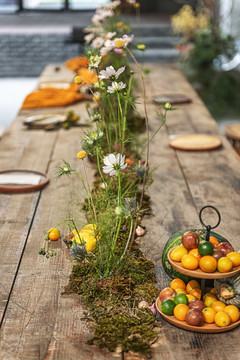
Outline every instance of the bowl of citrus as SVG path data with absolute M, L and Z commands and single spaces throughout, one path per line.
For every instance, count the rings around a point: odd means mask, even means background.
M 204 294 L 202 295 L 200 283 L 196 280 L 191 280 L 186 284 L 182 279 L 173 279 L 168 287 L 161 290 L 156 302 L 156 308 L 163 318 L 172 324 L 186 330 L 204 333 L 215 333 L 227 331 L 237 327 L 240 323 L 240 315 L 239 308 L 234 305 L 228 305 L 218 299 L 214 288 L 208 288 Z
M 229 242 L 219 242 L 217 238 L 211 235 L 208 241 L 201 239 L 196 232 L 188 231 L 183 233 L 180 245 L 176 246 L 169 251 L 167 257 L 169 262 L 175 270 L 181 273 L 195 278 L 210 279 L 223 278 L 227 276 L 229 277 L 237 274 L 240 270 L 240 253 L 235 250 Z

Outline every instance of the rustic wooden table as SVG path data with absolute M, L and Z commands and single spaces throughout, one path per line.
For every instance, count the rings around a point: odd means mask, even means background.
M 81 195 L 81 187 L 77 180 L 73 178 L 70 187 L 68 179 L 55 180 L 55 169 L 62 158 L 67 159 L 74 168 L 80 166 L 75 154 L 81 149 L 81 138 L 85 127 L 47 132 L 40 130 L 28 130 L 22 125 L 23 118 L 30 114 L 42 113 L 42 109 L 31 111 L 20 111 L 10 128 L 0 141 L 0 170 L 8 168 L 21 168 L 41 171 L 49 174 L 51 183 L 41 191 L 21 194 L 0 194 L 1 214 L 0 309 L 1 321 L 0 358 L 6 360 L 21 359 L 25 360 L 46 359 L 67 360 L 133 359 L 138 359 L 130 354 L 114 354 L 85 344 L 90 332 L 84 319 L 84 309 L 79 296 L 67 296 L 62 294 L 71 272 L 72 265 L 66 257 L 63 242 L 56 242 L 57 256 L 50 259 L 38 255 L 38 250 L 42 245 L 44 240 L 43 231 L 65 218 L 72 208 L 68 201 L 70 191 L 72 201 Z M 208 205 L 217 206 L 223 218 L 217 232 L 230 240 L 237 250 L 239 249 L 240 233 L 239 219 L 240 209 L 240 163 L 239 158 L 225 137 L 221 135 L 215 122 L 195 92 L 177 68 L 171 64 L 150 64 L 151 72 L 146 78 L 150 127 L 152 134 L 159 124 L 159 120 L 156 114 L 157 107 L 152 101 L 152 96 L 164 93 L 184 93 L 193 99 L 192 103 L 180 106 L 179 111 L 170 113 L 166 125 L 154 139 L 151 146 L 150 159 L 154 181 L 149 190 L 152 202 L 153 216 L 143 218 L 148 231 L 139 244 L 142 249 L 155 264 L 159 288 L 167 287 L 170 280 L 163 270 L 161 263 L 161 256 L 164 245 L 171 235 L 181 229 L 188 228 L 201 227 L 198 216 L 201 207 Z M 237 345 L 240 328 L 221 334 L 202 334 L 185 331 L 175 327 L 161 319 L 160 339 L 153 349 L 153 359 L 174 359 L 231 360 L 239 358 L 239 350 Z M 224 145 L 218 150 L 199 152 L 187 152 L 175 150 L 168 146 L 169 135 L 203 133 L 219 136 Z M 71 81 L 74 75 L 62 65 L 57 73 L 52 66 L 48 66 L 42 74 L 40 81 Z M 64 113 L 70 108 L 81 115 L 81 123 L 86 125 L 87 115 L 84 102 L 65 108 L 50 108 L 47 112 Z M 94 168 L 89 164 L 88 171 L 91 181 L 94 177 Z M 141 103 L 138 110 L 143 113 Z

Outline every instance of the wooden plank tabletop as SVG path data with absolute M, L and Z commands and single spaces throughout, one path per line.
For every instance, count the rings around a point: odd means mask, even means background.
M 68 281 L 72 266 L 65 254 L 64 245 L 59 241 L 56 245 L 57 256 L 48 260 L 37 254 L 44 241 L 43 230 L 47 229 L 65 218 L 69 214 L 83 221 L 73 204 L 83 194 L 78 179 L 72 178 L 69 186 L 69 179 L 55 180 L 55 168 L 63 157 L 75 168 L 80 166 L 75 154 L 80 150 L 84 127 L 48 132 L 41 130 L 27 130 L 22 124 L 24 117 L 30 114 L 41 113 L 42 109 L 20 112 L 8 131 L 0 141 L 0 169 L 13 168 L 22 168 L 43 171 L 50 175 L 50 184 L 41 191 L 22 194 L 0 194 L 1 225 L 0 300 L 1 334 L 0 341 L 0 359 L 21 359 L 28 360 L 43 359 L 72 360 L 105 359 L 134 359 L 133 354 L 114 354 L 86 344 L 90 331 L 84 319 L 85 310 L 79 297 L 62 295 L 63 290 Z M 178 69 L 173 64 L 150 64 L 151 72 L 146 77 L 150 129 L 152 134 L 160 122 L 156 114 L 157 107 L 152 101 L 153 96 L 168 93 L 184 93 L 192 99 L 192 103 L 180 106 L 176 112 L 169 113 L 167 123 L 151 144 L 150 160 L 154 181 L 148 191 L 152 202 L 153 216 L 143 218 L 148 231 L 139 244 L 141 248 L 155 264 L 159 289 L 168 286 L 170 280 L 163 270 L 161 263 L 162 250 L 166 242 L 171 235 L 181 229 L 200 226 L 198 215 L 200 208 L 206 205 L 214 205 L 220 210 L 222 220 L 217 232 L 229 239 L 235 248 L 239 250 L 240 233 L 239 225 L 240 203 L 240 162 L 238 157 L 197 95 Z M 153 351 L 153 359 L 191 359 L 212 360 L 217 358 L 232 360 L 238 358 L 237 340 L 239 336 L 239 328 L 220 334 L 197 334 L 179 329 L 162 320 L 159 340 Z M 219 136 L 224 145 L 218 150 L 202 152 L 187 152 L 175 150 L 168 146 L 169 135 L 184 134 L 203 133 Z M 46 68 L 39 81 L 71 81 L 74 74 L 63 66 L 59 66 L 60 70 L 55 71 L 55 64 Z M 80 114 L 82 124 L 86 125 L 87 116 L 84 102 L 62 108 L 47 109 L 48 113 L 65 113 L 69 108 Z M 94 178 L 94 169 L 89 162 L 88 171 L 91 182 Z M 71 194 L 71 202 L 66 201 Z M 138 109 L 142 113 L 142 104 Z

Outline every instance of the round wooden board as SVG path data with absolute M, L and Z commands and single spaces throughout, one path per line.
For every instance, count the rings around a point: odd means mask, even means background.
M 168 252 L 167 257 L 169 262 L 173 267 L 174 269 L 183 274 L 187 275 L 191 277 L 205 279 L 219 279 L 233 276 L 237 274 L 240 270 L 240 266 L 233 268 L 234 270 L 231 271 L 226 273 L 222 273 L 218 271 L 216 271 L 212 273 L 208 273 L 204 272 L 199 268 L 195 270 L 190 270 L 186 269 L 182 266 L 180 262 L 173 261 L 170 257 L 171 252 L 177 247 L 174 247 Z
M 235 124 L 230 124 L 225 126 L 225 132 L 227 136 L 233 139 L 238 140 L 240 141 L 240 123 L 233 123 Z
M 37 128 L 42 128 L 47 126 L 50 125 L 64 123 L 62 122 L 66 121 L 66 115 L 61 114 L 49 113 L 37 114 L 31 115 L 26 117 L 23 122 L 24 124 L 25 125 Z
M 202 151 L 213 150 L 219 148 L 222 144 L 221 140 L 218 138 L 214 136 L 199 134 L 193 134 L 191 135 L 187 135 L 177 136 L 169 141 L 169 146 L 170 146 L 175 149 L 187 151 Z
M 200 327 L 196 326 L 189 325 L 184 321 L 177 320 L 172 314 L 172 316 L 166 315 L 161 311 L 161 302 L 159 298 L 156 301 L 156 306 L 157 310 L 162 316 L 162 317 L 170 323 L 178 327 L 189 331 L 201 333 L 219 333 L 229 331 L 236 327 L 240 324 L 240 319 L 236 322 L 230 324 L 229 326 L 225 327 L 218 327 L 217 325 L 204 323 L 204 325 Z
M 166 94 L 155 96 L 153 98 L 153 102 L 158 103 L 164 103 L 169 102 L 173 105 L 178 105 L 192 102 L 192 99 L 187 96 L 183 94 L 177 94 L 171 93 L 173 94 Z

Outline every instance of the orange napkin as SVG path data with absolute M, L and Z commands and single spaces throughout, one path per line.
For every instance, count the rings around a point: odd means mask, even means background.
M 86 68 L 80 68 L 77 73 L 82 79 L 84 84 L 91 85 L 97 82 L 98 82 L 98 78 L 96 72 L 94 70 L 90 70 Z
M 88 97 L 78 92 L 79 87 L 75 84 L 71 84 L 68 89 L 49 88 L 45 88 L 34 91 L 28 95 L 25 99 L 21 108 L 22 110 L 29 109 L 47 107 L 59 107 L 74 103 L 76 101 L 88 99 Z
M 78 69 L 84 67 L 82 68 L 87 68 L 89 63 L 88 59 L 84 56 L 80 56 L 82 57 L 75 57 L 66 61 L 65 64 L 67 67 L 76 72 L 77 72 Z

